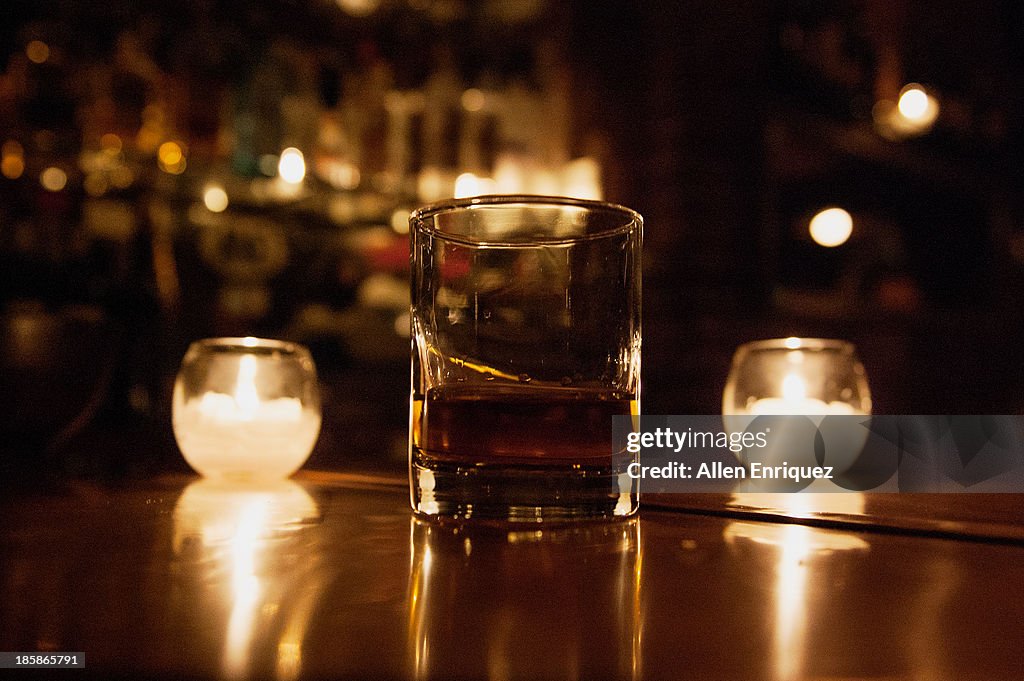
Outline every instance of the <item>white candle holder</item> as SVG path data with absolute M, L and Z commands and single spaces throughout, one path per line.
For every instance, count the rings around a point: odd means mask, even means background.
M 315 368 L 308 350 L 299 344 L 248 337 L 205 339 L 192 344 L 184 357 L 175 383 L 172 412 L 174 433 L 181 452 L 190 466 L 203 476 L 225 480 L 252 481 L 285 478 L 298 470 L 308 458 L 318 437 L 321 424 L 321 408 Z

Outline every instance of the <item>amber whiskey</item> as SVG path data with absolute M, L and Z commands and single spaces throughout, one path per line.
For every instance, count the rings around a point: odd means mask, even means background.
M 612 459 L 612 416 L 636 414 L 636 400 L 622 392 L 554 387 L 500 387 L 474 386 L 431 389 L 420 399 L 414 399 L 412 418 L 412 447 L 414 460 L 423 463 L 450 463 L 472 466 L 492 464 L 520 464 L 559 467 L 569 465 L 608 466 Z

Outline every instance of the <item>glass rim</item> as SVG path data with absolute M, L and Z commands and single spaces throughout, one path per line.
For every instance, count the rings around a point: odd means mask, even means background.
M 813 337 L 809 338 L 790 336 L 792 337 L 764 339 L 746 342 L 738 346 L 735 353 L 737 355 L 756 350 L 801 351 L 799 350 L 818 351 L 834 350 L 856 354 L 856 348 L 852 342 L 841 339 Z
M 527 247 L 534 245 L 566 244 L 606 238 L 642 229 L 643 219 L 639 212 L 619 204 L 602 201 L 561 196 L 520 194 L 494 194 L 463 198 L 451 198 L 422 206 L 410 212 L 409 221 L 412 228 L 421 232 L 442 237 L 449 241 L 477 246 L 494 246 Z M 430 218 L 456 210 L 480 208 L 511 207 L 516 206 L 551 207 L 555 208 L 570 207 L 621 214 L 624 218 L 621 224 L 591 233 L 575 236 L 535 236 L 523 241 L 515 241 L 504 239 L 473 239 L 441 229 L 429 222 Z
M 210 349 L 231 352 L 251 352 L 264 354 L 275 351 L 291 355 L 310 356 L 309 349 L 297 342 L 248 336 L 244 337 L 216 337 L 200 339 L 189 344 L 189 352 Z

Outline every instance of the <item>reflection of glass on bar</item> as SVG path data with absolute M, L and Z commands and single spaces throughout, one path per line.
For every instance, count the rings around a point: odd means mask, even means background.
M 419 514 L 528 520 L 630 515 L 637 507 L 635 483 L 612 466 L 612 415 L 638 414 L 640 351 L 640 216 L 631 210 L 605 203 L 556 198 L 503 196 L 461 200 L 420 209 L 411 217 L 412 246 L 413 378 L 410 457 L 413 507 Z
M 637 518 L 620 521 L 548 526 L 459 525 L 412 520 L 410 531 L 412 561 L 408 592 L 408 651 L 412 678 L 633 679 L 642 677 L 641 624 L 644 618 L 641 529 Z M 481 642 L 478 646 L 466 646 L 467 635 Z

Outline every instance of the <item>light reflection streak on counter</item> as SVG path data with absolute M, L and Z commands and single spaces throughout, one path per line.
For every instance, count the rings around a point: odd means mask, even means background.
M 636 522 L 636 553 L 635 566 L 632 572 L 632 606 L 631 613 L 633 625 L 633 630 L 631 639 L 630 664 L 631 679 L 640 679 L 642 674 L 642 659 L 641 652 L 642 648 L 644 615 L 641 598 L 641 583 L 643 562 L 642 537 L 640 522 Z M 623 539 L 628 542 L 628 529 L 623 529 Z M 627 599 L 629 594 L 620 594 L 620 601 Z M 621 568 L 628 571 L 628 565 Z M 622 560 L 626 560 L 625 554 Z
M 465 526 L 455 527 L 412 518 L 410 526 L 410 571 L 408 591 L 408 656 L 410 678 L 534 678 L 538 674 L 561 678 L 639 678 L 641 671 L 641 647 L 643 608 L 640 591 L 642 558 L 639 522 L 635 519 L 619 523 L 577 526 L 493 528 Z M 563 563 L 572 567 L 552 575 L 551 567 Z M 465 636 L 473 636 L 480 644 L 467 648 Z M 557 670 L 543 667 L 544 663 L 556 664 Z
M 815 565 L 812 559 L 841 551 L 866 551 L 870 548 L 866 541 L 854 535 L 838 531 L 823 530 L 801 525 L 743 521 L 729 523 L 724 530 L 725 543 L 736 546 L 742 539 L 773 548 L 777 551 L 774 597 L 772 652 L 775 676 L 778 681 L 791 681 L 806 677 L 804 666 L 808 649 L 807 625 L 809 618 L 808 588 Z M 751 494 L 734 494 L 734 499 L 785 510 L 793 517 L 805 517 L 826 507 L 837 513 L 858 514 L 864 511 L 864 496 L 859 493 L 831 493 Z
M 427 605 L 425 601 L 429 586 L 433 556 L 429 544 L 424 544 L 422 552 L 417 550 L 416 521 L 412 521 L 410 528 L 410 573 L 409 598 L 408 648 L 412 654 L 413 677 L 417 679 L 426 678 L 428 668 L 429 638 L 426 632 L 425 622 Z M 430 533 L 430 527 L 425 531 Z
M 260 581 L 256 573 L 256 555 L 259 549 L 261 531 L 266 523 L 266 499 L 245 501 L 238 511 L 238 522 L 230 540 L 231 548 L 230 554 L 231 590 L 230 596 L 231 608 L 225 639 L 223 662 L 225 675 L 231 678 L 241 678 L 246 674 L 249 653 L 257 623 L 257 610 L 261 589 Z
M 318 505 L 298 484 L 288 481 L 254 485 L 229 484 L 205 480 L 190 484 L 175 507 L 173 549 L 180 560 L 187 560 L 185 548 L 189 539 L 199 541 L 199 553 L 193 565 L 199 571 L 200 585 L 194 596 L 200 602 L 206 587 L 217 593 L 227 607 L 221 658 L 221 672 L 230 679 L 265 675 L 253 667 L 252 652 L 261 638 L 280 632 L 276 641 L 273 677 L 282 681 L 291 681 L 299 676 L 302 663 L 302 644 L 316 600 L 323 586 L 315 551 L 292 540 L 305 522 L 320 515 Z M 296 571 L 288 566 L 294 562 L 304 566 Z M 301 561 L 293 561 L 295 552 L 301 552 Z

